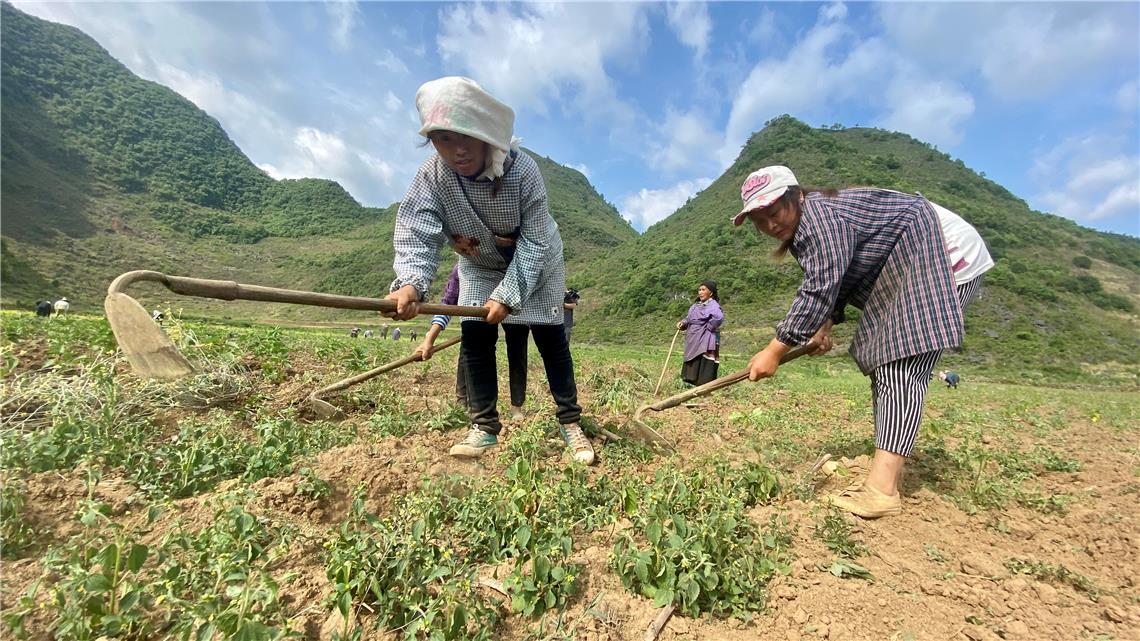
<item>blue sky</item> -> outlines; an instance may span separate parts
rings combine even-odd
[[[1140,3],[488,3],[43,3],[16,1],[22,11],[82,28],[134,72],[178,91],[216,118],[252,161],[277,178],[309,176],[337,179],[363,204],[383,207],[401,198],[426,150],[418,146],[414,93],[422,82],[445,74],[473,77],[516,110],[516,134],[533,150],[581,171],[639,230],[666,216],[727,169],[750,134],[785,112],[809,123],[875,126],[901,131],[932,144],[1005,186],[1036,209],[1056,213],[1098,229],[1140,235]]]

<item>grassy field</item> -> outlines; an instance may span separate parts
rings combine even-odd
[[[1140,625],[1140,429],[1140,399],[1134,386],[1050,386],[1041,372],[972,372],[966,360],[948,360],[964,374],[961,390],[933,386],[916,455],[904,481],[904,515],[884,521],[863,522],[823,507],[818,498],[857,479],[866,468],[872,440],[868,383],[844,355],[788,363],[774,380],[741,384],[649,419],[677,448],[658,454],[631,440],[607,441],[603,430],[622,436],[636,406],[650,399],[668,345],[574,345],[580,397],[600,460],[593,468],[573,464],[558,438],[540,362],[532,348],[526,420],[508,423],[502,446],[476,463],[450,459],[445,449],[463,435],[467,418],[452,398],[455,352],[391,372],[329,399],[348,416],[340,422],[318,421],[305,406],[310,391],[412,352],[416,342],[350,339],[345,328],[290,328],[170,320],[164,327],[197,368],[195,376],[168,384],[143,381],[130,374],[104,319],[76,316],[47,321],[11,312],[2,314],[2,582],[3,638],[59,639],[640,639],[663,605],[677,606],[661,639],[1128,639]],[[813,478],[805,471],[825,451],[840,464]],[[682,391],[675,353],[661,396]],[[748,354],[727,354],[721,373],[744,367]]]

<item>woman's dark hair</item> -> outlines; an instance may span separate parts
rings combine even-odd
[[[717,301],[719,304],[719,301],[716,282],[712,280],[704,280],[699,284],[705,287],[710,291],[711,295],[711,299]]]
[[[788,188],[785,192],[772,206],[787,207],[792,207],[796,215],[796,228],[798,229],[802,208],[801,195],[805,196],[810,193],[818,193],[826,197],[832,198],[839,195],[839,190],[835,188],[818,188],[795,185]],[[783,241],[773,253],[773,257],[780,258],[786,255],[794,240],[795,230],[788,240]]]

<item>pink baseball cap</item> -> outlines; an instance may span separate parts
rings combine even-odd
[[[763,168],[751,173],[741,186],[741,196],[743,203],[743,209],[732,218],[733,225],[738,226],[743,223],[748,212],[770,205],[783,195],[790,186],[797,186],[798,182],[789,168],[777,165]]]

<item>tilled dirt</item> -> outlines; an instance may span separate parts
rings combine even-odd
[[[840,578],[827,571],[834,554],[812,532],[823,509],[817,501],[791,500],[755,509],[749,516],[765,524],[772,515],[783,516],[794,533],[790,571],[771,582],[769,610],[748,622],[704,616],[694,619],[674,615],[658,638],[723,640],[768,639],[968,640],[1017,639],[1140,639],[1140,483],[1135,475],[1138,445],[1135,434],[1084,421],[1052,434],[1081,465],[1080,472],[1043,473],[1036,477],[1039,492],[1075,497],[1065,512],[1049,514],[1014,505],[971,514],[933,490],[934,481],[914,472],[904,480],[903,515],[874,522],[849,518],[856,537],[870,552],[856,561],[873,575],[873,580]],[[271,568],[282,580],[280,597],[307,638],[328,639],[338,627],[328,603],[332,588],[324,572],[321,543],[347,516],[353,496],[362,487],[366,510],[388,514],[397,498],[416,489],[424,478],[441,479],[453,475],[492,477],[503,473],[505,448],[476,462],[459,461],[445,454],[462,432],[421,430],[404,437],[363,440],[319,454],[308,468],[329,485],[328,494],[314,499],[299,491],[305,479],[299,474],[256,481],[247,509],[272,521],[294,525],[299,533],[288,552]],[[579,537],[571,562],[582,566],[578,594],[560,615],[537,620],[507,615],[499,638],[573,638],[594,641],[638,640],[659,612],[650,601],[627,592],[607,564],[614,542],[612,529]],[[713,455],[753,458],[744,428],[709,429],[743,406],[729,398],[713,398],[662,414],[662,427],[677,446],[677,454],[622,470],[649,476],[658,465],[685,465]],[[27,478],[28,520],[41,534],[42,544],[57,543],[83,531],[74,514],[81,500],[89,499],[87,477],[83,469],[34,474]],[[393,377],[389,384],[416,410],[442,405],[452,382],[446,364]],[[190,530],[210,523],[215,514],[211,498],[236,486],[229,480],[210,494],[172,502],[145,536],[155,542],[177,522]],[[92,487],[90,498],[109,504],[112,517],[124,524],[139,524],[146,503],[130,484],[110,473]],[[1013,573],[1006,563],[1012,559],[1031,559],[1063,567],[1090,580],[1097,593],[1081,592],[1066,582]],[[4,603],[11,603],[41,572],[37,558],[2,561]],[[816,496],[840,489],[866,469],[866,457],[843,460],[840,473],[819,479]],[[299,408],[317,383],[298,381],[298,371],[281,388],[275,403]],[[590,474],[614,474],[606,464],[606,445],[598,444],[599,463]],[[811,460],[784,471],[789,480],[802,476]],[[530,418],[551,408],[539,395]],[[591,406],[592,390],[583,390],[583,405]],[[365,638],[399,638],[369,631]],[[620,427],[620,417],[611,417],[608,426]],[[350,409],[349,421],[365,420]]]

